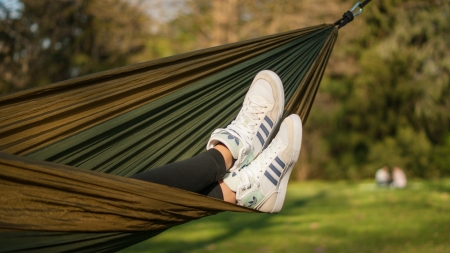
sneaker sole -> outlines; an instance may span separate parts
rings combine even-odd
[[[300,153],[302,138],[302,123],[300,117],[297,115],[290,115],[288,118],[292,119],[294,129],[301,129],[294,132],[294,142],[293,144],[290,163],[288,167],[289,168],[282,177],[280,184],[277,190],[278,195],[274,207],[270,213],[277,213],[282,209],[284,202],[286,194],[288,182],[292,171],[294,166],[293,161],[297,161]]]
[[[280,78],[276,73],[270,70],[263,70],[256,75],[253,81],[251,87],[259,78],[259,76],[265,74],[269,76],[275,81],[276,87],[277,92],[280,97],[280,101],[281,105],[279,108],[278,112],[279,116],[275,123],[274,121],[274,126],[265,143],[261,150],[255,156],[260,154],[270,143],[270,141],[273,136],[275,131],[274,131],[279,123],[283,115],[285,105],[284,88],[284,87]]]

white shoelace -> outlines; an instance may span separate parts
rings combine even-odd
[[[248,189],[252,187],[252,184],[256,184],[258,188],[260,185],[260,177],[262,174],[263,170],[267,169],[272,161],[277,155],[281,146],[277,143],[276,139],[273,139],[270,145],[260,154],[258,158],[254,160],[251,164],[246,167],[242,168],[240,172],[241,174],[240,181],[241,179],[241,186],[240,186],[242,190]]]
[[[235,132],[247,143],[243,146],[247,147],[251,146],[252,137],[255,133],[257,126],[258,126],[257,121],[261,120],[262,115],[264,114],[266,110],[264,110],[267,106],[267,102],[263,102],[256,97],[249,97],[244,103],[240,113],[237,118],[237,119],[232,121],[226,128]]]

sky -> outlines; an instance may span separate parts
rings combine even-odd
[[[166,21],[172,19],[176,14],[179,10],[183,8],[184,0],[128,0],[133,1],[137,4],[141,4],[147,9],[146,13],[153,18],[157,20]],[[5,19],[8,11],[11,18],[18,18],[22,9],[24,7],[20,0],[0,0],[0,19]]]
[[[23,4],[18,0],[0,0],[0,19],[4,19],[6,18],[8,11],[11,18],[16,18],[20,16],[20,13],[23,7]]]

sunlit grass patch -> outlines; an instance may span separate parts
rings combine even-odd
[[[284,207],[281,213],[275,215],[259,214],[223,213],[173,228],[147,241],[124,250],[123,252],[281,252],[391,252],[424,252],[450,252],[450,180],[438,181],[412,181],[406,189],[378,189],[371,181],[358,183],[340,182],[329,183],[319,182],[294,183],[290,185]]]

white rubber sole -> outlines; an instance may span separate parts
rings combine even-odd
[[[282,208],[284,203],[285,198],[290,175],[292,171],[293,167],[298,159],[300,153],[302,138],[302,123],[300,117],[294,114],[287,117],[286,120],[291,119],[293,123],[294,129],[293,148],[292,146],[291,160],[287,168],[282,176],[282,178],[278,188],[273,194],[278,193],[278,195],[274,207],[270,213],[275,213],[279,212]]]

